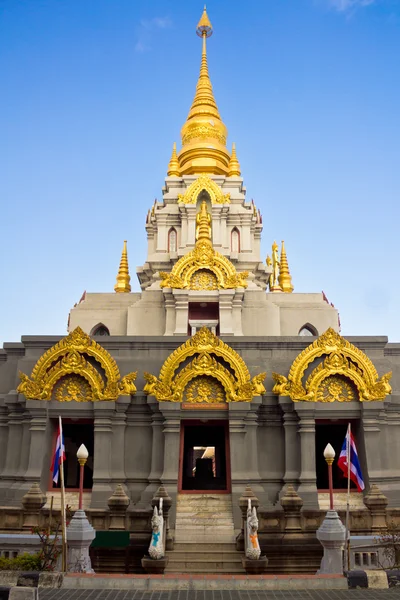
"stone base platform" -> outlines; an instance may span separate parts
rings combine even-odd
[[[171,590],[298,590],[341,590],[348,589],[347,579],[340,575],[258,575],[254,576],[244,575],[199,575],[193,574],[135,575],[113,575],[69,574],[64,576],[62,589],[77,590],[140,590],[144,591]]]

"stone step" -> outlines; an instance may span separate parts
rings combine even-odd
[[[182,552],[200,552],[205,553],[209,551],[212,552],[227,552],[236,551],[235,543],[229,542],[213,542],[205,544],[200,543],[196,541],[189,541],[187,542],[175,542],[173,552],[177,551]]]
[[[202,560],[207,559],[207,560],[219,562],[227,560],[228,561],[236,560],[241,561],[241,554],[235,550],[231,551],[226,551],[224,550],[220,552],[216,551],[202,551],[201,549],[197,550],[186,550],[178,551],[174,549],[173,551],[167,551],[166,555],[170,557],[170,560],[176,560],[183,561],[187,560],[191,562],[198,560]]]
[[[191,573],[195,572],[199,569],[203,569],[208,572],[214,572],[220,570],[229,573],[234,569],[243,569],[242,565],[241,560],[237,561],[221,561],[219,562],[215,561],[199,560],[191,562],[192,561],[172,561],[171,556],[170,558],[168,571],[169,573],[171,569],[175,570],[180,570]]]
[[[241,574],[241,575],[245,574],[244,568],[238,569],[234,568],[226,570],[222,568],[223,569],[214,569],[211,571],[207,568],[194,568],[190,570],[190,574],[204,574],[208,575],[221,574],[229,575],[234,574]],[[166,569],[166,573],[171,574],[185,574],[189,572],[181,569]]]
[[[222,519],[218,517],[204,516],[194,515],[191,517],[185,517],[179,516],[176,520],[176,529],[181,529],[181,527],[190,527],[193,525],[201,525],[204,527],[233,527],[233,518],[224,518]]]
[[[204,503],[187,503],[183,504],[177,504],[177,508],[178,512],[183,511],[187,512],[188,510],[195,511],[199,510],[208,512],[210,511],[227,512],[231,512],[233,508],[232,504]]]
[[[180,534],[176,534],[175,538],[177,543],[184,543],[196,541],[196,542],[205,544],[212,543],[216,539],[216,535],[204,534],[196,532],[192,534],[184,532]],[[235,539],[234,535],[228,535],[218,534],[217,539],[222,543],[233,543]]]

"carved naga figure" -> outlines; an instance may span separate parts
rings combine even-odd
[[[162,507],[163,501],[161,497],[159,503],[159,509],[156,505],[154,508],[153,516],[151,520],[152,532],[151,540],[148,552],[152,559],[158,560],[163,558],[165,553],[164,544],[164,528],[163,509]]]
[[[251,508],[251,500],[249,497],[248,502],[246,525],[246,540],[245,550],[246,558],[253,560],[259,560],[261,552],[258,539],[258,520],[256,511],[256,507]]]

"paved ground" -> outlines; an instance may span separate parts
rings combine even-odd
[[[309,591],[305,590],[293,591],[180,591],[151,592],[118,590],[72,590],[68,589],[50,590],[41,590],[39,600],[387,600],[400,600],[400,588],[395,588],[388,590],[375,590],[363,589],[355,590]]]

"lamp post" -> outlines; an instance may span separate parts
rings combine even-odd
[[[79,510],[81,510],[83,505],[83,492],[84,470],[84,465],[86,464],[89,454],[87,448],[82,443],[77,452],[77,456],[80,467],[79,490]]]
[[[330,506],[330,510],[333,510],[333,485],[332,470],[332,466],[335,456],[335,452],[333,448],[329,442],[324,451],[324,457],[328,465],[328,478],[329,484]]]

